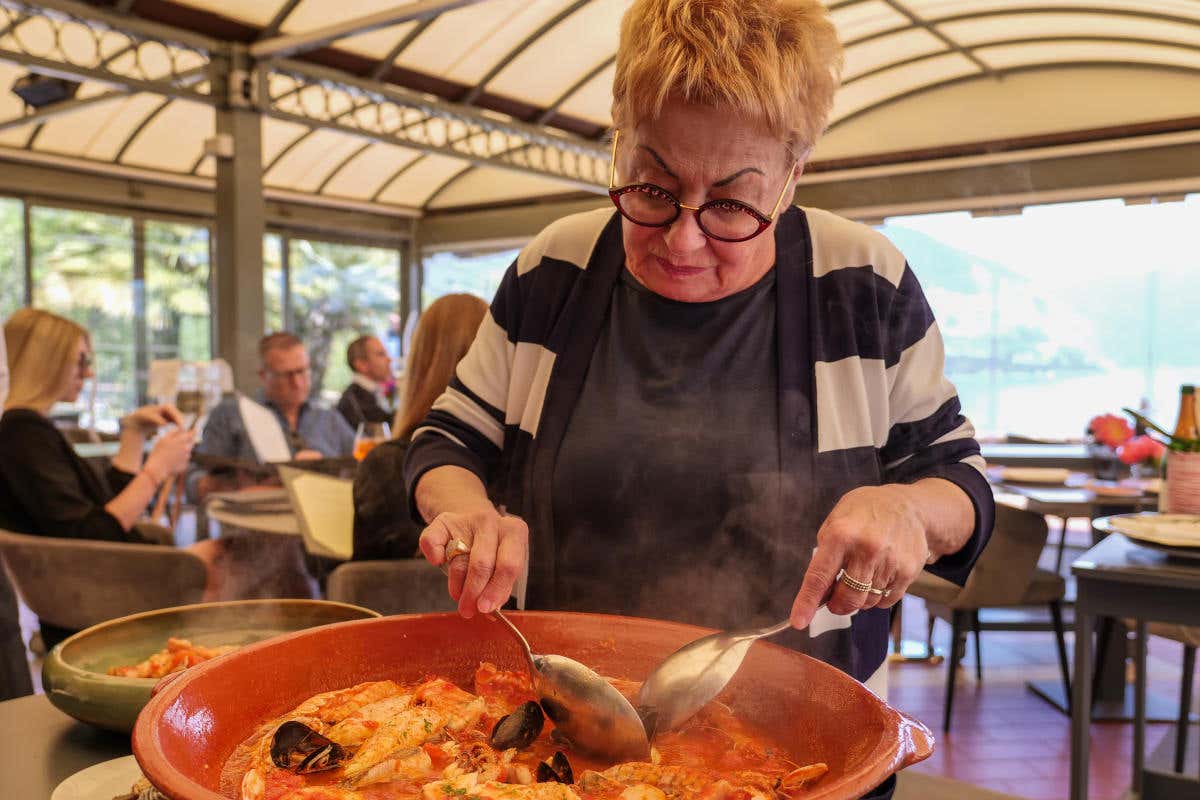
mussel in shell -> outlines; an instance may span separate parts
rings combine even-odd
[[[501,718],[493,728],[489,742],[495,750],[505,750],[510,748],[523,749],[532,744],[540,734],[544,725],[544,715],[540,706],[535,701],[527,701],[511,713]]]
[[[272,761],[277,767],[298,774],[303,774],[328,770],[335,768],[346,758],[347,754],[344,748],[300,722],[293,720],[284,723],[277,728],[273,736],[270,751]]]
[[[539,762],[536,772],[536,781],[540,783],[554,782],[566,784],[574,784],[573,771],[563,751],[556,751],[553,756],[545,761]]]

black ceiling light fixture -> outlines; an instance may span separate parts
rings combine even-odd
[[[12,85],[12,92],[21,98],[30,109],[39,109],[74,97],[80,87],[80,83],[68,79],[34,73],[28,73],[17,78]]]

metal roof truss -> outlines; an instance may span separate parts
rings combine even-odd
[[[119,92],[147,92],[216,106],[226,102],[253,107],[265,115],[301,123],[313,129],[331,129],[361,138],[464,160],[470,163],[536,174],[591,191],[602,192],[608,176],[608,149],[601,143],[502,115],[309,63],[279,58],[254,62],[246,47],[66,0],[42,0],[36,5],[18,0],[0,0],[0,60],[22,65],[38,73],[103,84],[113,89],[101,98],[70,100],[33,112],[38,118],[71,111]],[[0,122],[0,128],[35,120],[33,115]]]

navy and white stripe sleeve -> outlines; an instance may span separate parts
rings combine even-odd
[[[960,584],[964,582],[971,567],[985,545],[994,519],[994,502],[973,425],[962,413],[956,389],[944,374],[944,348],[941,333],[919,284],[911,269],[906,264],[901,279],[884,316],[885,332],[899,358],[887,368],[889,427],[887,440],[879,453],[886,483],[911,483],[924,478],[941,478],[953,482],[969,497],[975,509],[975,526],[971,538],[959,552],[943,557],[929,571]]]

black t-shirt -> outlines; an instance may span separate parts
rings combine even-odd
[[[778,535],[779,464],[775,270],[754,285],[732,296],[708,303],[680,303],[650,292],[625,270],[614,290],[612,301],[559,454],[553,488],[557,573],[556,595],[562,608],[673,619],[719,627],[744,626],[765,615],[772,535]]]
[[[0,528],[20,533],[58,537],[120,541],[143,541],[136,533],[125,530],[103,507],[130,483],[134,476],[110,466],[103,471],[94,468],[77,456],[70,444],[46,417],[30,409],[16,408],[4,412],[0,420]]]

